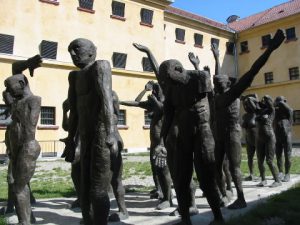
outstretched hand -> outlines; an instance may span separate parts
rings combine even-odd
[[[118,145],[118,141],[115,134],[110,134],[106,139],[106,143],[110,150],[112,155],[115,157],[117,156],[119,152]]]
[[[148,91],[152,91],[153,87],[154,81],[148,81],[146,85],[145,86],[145,90]]]
[[[149,52],[149,51],[148,47],[141,45],[142,44],[133,43],[133,46],[140,51],[145,52],[145,53]]]
[[[155,161],[155,166],[159,168],[163,168],[167,166],[167,152],[164,146],[160,145],[158,145],[155,149],[154,153],[153,158]]]
[[[198,67],[200,63],[200,61],[198,57],[199,56],[195,56],[194,53],[190,52],[188,55],[190,61],[194,66]]]
[[[218,46],[214,43],[212,43],[211,46],[211,51],[212,51],[215,58],[218,58],[219,56],[219,51]]]
[[[67,137],[68,138],[60,139],[60,141],[65,143],[65,147],[63,152],[61,156],[61,158],[65,158],[65,161],[68,162],[72,163],[74,161],[75,157],[76,145],[74,141],[74,140],[71,139]]]
[[[283,31],[284,30],[278,29],[275,34],[273,38],[270,40],[269,44],[268,49],[272,50],[272,51],[276,49],[281,45],[285,38],[285,35]]]
[[[29,72],[30,72],[30,76],[33,77],[34,71],[37,68],[41,66],[42,60],[42,59],[40,55],[36,55],[32,57],[27,60]]]

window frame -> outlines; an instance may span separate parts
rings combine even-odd
[[[94,6],[94,0],[78,0],[79,7],[78,5],[77,10],[93,14],[95,13]],[[84,4],[87,3],[91,3],[91,7],[85,7]]]
[[[177,27],[175,30],[175,42],[178,43],[185,44],[185,31],[186,33],[185,29],[179,28]],[[181,36],[182,35],[184,36]]]
[[[40,124],[42,126],[56,126],[56,107],[54,106],[41,106],[40,117],[39,125]],[[42,111],[48,109],[50,109],[54,111],[52,112],[50,112],[49,115],[53,115],[53,117],[51,117],[43,118],[43,113],[47,113]],[[53,121],[53,123],[43,123],[43,120],[46,120]]]
[[[141,25],[152,28],[153,27],[153,23],[154,11],[146,8],[141,8],[140,13],[140,25]],[[149,20],[144,18],[145,14],[145,13],[149,13]]]
[[[51,41],[47,40],[42,40],[40,44],[40,54],[42,58],[47,59],[53,60],[57,60],[58,43],[58,42]],[[48,45],[52,45],[51,48],[54,47],[53,51],[54,51],[53,55],[50,55],[52,57],[48,57],[49,55],[48,56],[46,55],[51,53],[52,52],[49,53],[49,50],[46,49],[51,47],[47,46],[49,47],[45,46],[48,44]],[[46,52],[43,52],[44,51]]]
[[[267,72],[265,73],[264,74],[264,78],[266,86],[268,84],[273,84],[274,82],[274,76],[273,72]]]
[[[154,72],[154,71],[151,65],[150,61],[148,57],[143,57],[142,59],[142,63],[143,71],[146,72]]]
[[[235,49],[235,43],[233,42],[226,42],[226,54],[233,55],[234,55]],[[227,49],[229,49],[229,45],[232,44],[232,52],[231,52]]]
[[[127,55],[126,53],[114,52],[113,53],[112,58],[113,68],[124,69],[126,69],[127,59]],[[124,59],[125,57],[124,62],[115,61],[117,60],[117,56],[119,55],[119,57],[124,57]],[[119,67],[119,65],[121,62],[122,64]]]
[[[285,28],[286,38],[286,42],[297,40],[296,31],[295,27],[291,27],[286,29]],[[291,32],[293,35],[291,36],[287,35],[290,34],[290,32],[288,31],[293,31]]]
[[[125,109],[121,109],[119,110],[118,119],[117,126],[120,127],[127,127],[127,111]],[[124,124],[120,124],[120,121],[124,121]],[[124,118],[121,117],[124,115]],[[122,119],[124,120],[121,120]]]
[[[194,47],[204,48],[203,47],[203,38],[204,38],[203,34],[198,33],[194,33]],[[200,39],[201,36],[201,42],[197,43],[197,35]]]
[[[299,71],[299,67],[293,67],[289,68],[289,76],[290,80],[299,80],[300,78]],[[294,73],[294,70],[297,70],[297,73]]]
[[[240,43],[240,54],[242,54],[249,53],[249,46],[248,41],[243,41],[241,42]]]
[[[124,2],[116,1],[112,1],[111,6],[112,13],[110,17],[114,19],[118,19],[119,20],[124,21],[126,20],[125,16],[125,12],[126,4]],[[114,6],[115,3],[117,5],[115,6],[116,8],[119,3],[119,6],[122,6],[120,11],[122,11],[121,15],[118,15],[118,13],[116,13]]]
[[[15,36],[13,35],[6,34],[2,33],[0,33],[0,54],[8,54],[12,55],[14,51]]]
[[[263,35],[261,38],[261,45],[262,43],[261,49],[264,49],[268,47],[269,45],[269,43],[272,37],[271,38],[271,34],[266,34],[268,35]]]
[[[300,125],[300,110],[293,110],[293,125]]]

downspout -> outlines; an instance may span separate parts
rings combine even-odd
[[[236,79],[240,78],[238,76],[238,55],[237,46],[238,38],[238,34],[235,30],[234,33],[234,65],[235,75]]]

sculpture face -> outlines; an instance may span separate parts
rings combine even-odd
[[[86,39],[78,38],[80,39],[76,39],[69,44],[68,50],[71,56],[74,65],[82,69],[91,63],[95,61],[96,55],[96,48],[94,44],[90,41]]]
[[[187,76],[186,71],[183,67],[181,63],[177,60],[172,59],[163,62],[160,67],[160,74],[163,80],[163,84],[160,85],[162,85],[167,81],[169,81],[174,84],[185,83],[186,83],[187,79]]]
[[[230,81],[228,76],[226,75],[215,75],[213,79],[214,86],[215,90],[219,93],[224,93],[230,86]]]
[[[17,98],[22,97],[24,93],[24,89],[26,84],[24,77],[25,76],[21,74],[19,75],[15,75],[10,77],[5,80],[5,86],[6,86],[8,91],[11,95],[13,97]]]

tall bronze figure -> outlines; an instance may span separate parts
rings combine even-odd
[[[284,182],[290,181],[291,156],[292,154],[292,134],[293,114],[293,110],[287,103],[287,99],[283,96],[278,96],[275,100],[274,104],[275,110],[275,117],[274,124],[276,140],[276,153],[277,163],[279,170],[279,178]],[[285,166],[285,171],[283,171],[283,162],[282,155],[284,152]],[[285,172],[284,178],[283,176],[283,172]]]
[[[84,225],[106,225],[110,207],[110,202],[108,194],[111,178],[111,154],[116,158],[119,153],[117,135],[115,129],[114,120],[111,69],[109,62],[104,60],[99,60],[95,61],[96,55],[96,47],[92,42],[86,39],[79,38],[71,42],[68,48],[73,62],[79,69],[78,71],[71,71],[69,75],[69,83],[68,100],[70,104],[69,127],[68,138],[67,136],[65,151],[67,161],[73,161],[74,157],[75,135],[78,131],[81,143],[80,157],[81,165],[81,172],[80,201]],[[93,216],[91,216],[91,206],[93,210]]]
[[[253,161],[255,153],[256,147],[256,135],[257,131],[256,126],[256,116],[255,112],[251,107],[249,104],[248,98],[258,98],[257,95],[248,95],[243,97],[242,101],[245,112],[245,113],[242,117],[242,128],[244,128],[245,132],[246,147],[248,160],[249,176],[245,178],[245,180],[250,181],[254,180],[253,165]]]
[[[30,193],[29,184],[30,180],[34,174],[37,159],[40,153],[40,145],[35,139],[35,133],[41,106],[41,98],[32,94],[30,90],[27,78],[22,74],[18,74],[5,79],[6,92],[11,95],[14,99],[12,106],[11,104],[12,120],[9,131],[10,149],[10,154],[12,177],[13,192],[16,210],[18,218],[20,224],[25,225],[29,225],[31,217]]]
[[[242,180],[240,167],[241,159],[241,128],[239,122],[240,102],[239,98],[243,92],[250,86],[254,78],[258,73],[259,71],[267,61],[273,51],[278,48],[285,38],[284,34],[282,30],[278,30],[273,39],[271,39],[268,47],[264,53],[256,60],[248,72],[245,73],[236,83],[232,85],[228,76],[229,75],[216,74],[213,79],[215,90],[214,102],[215,108],[216,138],[216,142],[215,155],[216,159],[219,187],[224,199],[226,196],[226,192],[224,184],[222,181],[223,177],[222,168],[225,152],[229,161],[229,166],[231,173],[237,192],[237,200],[227,207],[230,209],[235,209],[247,207],[242,187]],[[213,46],[212,51],[217,62],[218,53]]]

